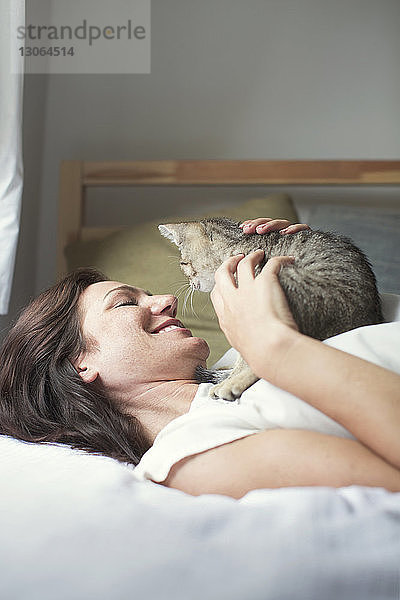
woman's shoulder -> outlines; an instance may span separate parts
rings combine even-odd
[[[157,482],[164,481],[173,465],[190,456],[201,453],[214,447],[222,445],[244,436],[252,434],[263,428],[258,413],[236,404],[232,405],[223,401],[215,401],[207,396],[207,384],[200,384],[205,388],[194,398],[189,412],[174,419],[162,429],[155,439],[153,446],[145,453],[135,470],[135,475],[141,479],[147,479]]]

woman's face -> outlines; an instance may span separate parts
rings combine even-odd
[[[155,382],[177,380],[193,380],[196,366],[200,365],[204,366],[209,353],[208,345],[203,339],[194,337],[176,318],[177,299],[171,295],[151,295],[143,290],[112,281],[105,281],[90,285],[82,294],[79,303],[82,333],[85,339],[89,340],[88,349],[75,364],[84,380],[90,382],[98,378],[107,390],[119,393],[132,389],[137,384],[150,384]]]

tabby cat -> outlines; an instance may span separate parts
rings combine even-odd
[[[288,255],[296,257],[294,263],[283,267],[278,277],[300,332],[317,339],[322,340],[354,328],[382,322],[382,310],[375,277],[367,258],[348,238],[329,232],[305,230],[289,235],[282,235],[276,231],[263,234],[244,234],[238,223],[226,218],[212,218],[199,221],[159,225],[160,233],[177,245],[181,254],[181,270],[189,278],[192,289],[210,293],[214,285],[214,272],[226,258],[241,253],[247,254],[261,248],[266,253],[261,268],[270,257]],[[231,373],[227,377],[225,372],[205,371],[199,374],[200,381],[220,382],[212,388],[210,395],[232,401],[258,379],[240,356]]]

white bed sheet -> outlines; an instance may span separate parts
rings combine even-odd
[[[129,468],[110,459],[88,455],[64,447],[31,445],[0,436],[0,599],[89,600],[109,600],[131,598],[158,599],[303,600],[398,600],[400,596],[400,495],[373,488],[299,488],[253,491],[240,501],[220,496],[204,496],[197,498],[147,482],[138,482]],[[357,336],[357,344],[363,344],[367,339],[365,334]]]
[[[383,490],[353,487],[336,490],[328,488],[301,488],[253,491],[239,502],[220,496],[192,497],[154,484],[137,482],[129,470],[111,460],[84,455],[61,448],[34,447],[4,438],[1,442],[1,496],[0,595],[1,599],[64,600],[106,600],[131,598],[184,600],[225,599],[238,600],[301,599],[398,600],[400,553],[400,494],[392,494]]]

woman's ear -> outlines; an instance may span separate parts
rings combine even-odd
[[[88,364],[86,360],[87,356],[81,355],[72,363],[74,367],[78,374],[85,383],[92,383],[96,379],[98,375],[98,370]]]
[[[92,383],[96,379],[98,375],[97,371],[91,368],[87,367],[82,367],[84,368],[78,368],[78,373],[82,380],[86,383]]]

